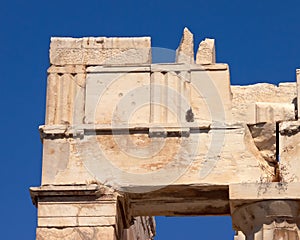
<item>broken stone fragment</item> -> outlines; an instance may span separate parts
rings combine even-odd
[[[205,40],[200,42],[197,53],[196,58],[196,64],[214,64],[216,63],[215,50],[215,40],[213,39],[206,38]]]
[[[279,156],[281,168],[280,170],[282,174],[283,181],[288,182],[299,182],[300,176],[299,168],[300,154],[299,141],[300,143],[300,120],[296,121],[292,121],[280,123],[279,128],[280,135],[279,136]]]
[[[275,123],[259,123],[261,124],[250,125],[249,128],[250,131],[255,144],[264,159],[272,166],[276,165],[277,164],[276,155],[276,130]]]
[[[194,63],[194,46],[193,35],[189,30],[189,29],[185,27],[184,29],[182,38],[179,46],[176,51],[176,63],[185,63],[187,64]]]

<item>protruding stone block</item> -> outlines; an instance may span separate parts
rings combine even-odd
[[[189,30],[189,29],[185,27],[184,29],[182,38],[179,46],[176,51],[176,63],[185,63],[187,64],[194,63],[194,44],[193,35]]]
[[[197,53],[196,60],[196,64],[214,64],[216,63],[215,48],[215,40],[213,39],[206,38],[204,41],[200,42],[199,47]]]
[[[282,83],[277,86],[271,84],[263,83],[251,85],[245,86],[231,86],[232,96],[232,107],[233,119],[238,122],[245,122],[248,124],[255,124],[261,122],[272,122],[287,121],[295,119],[295,105],[293,104],[297,95],[296,87],[296,83]]]
[[[278,162],[277,163],[276,154],[276,124],[273,122],[269,122],[265,123],[261,123],[248,126],[252,137],[256,147],[257,147],[261,154],[264,159],[271,165],[276,166]]]
[[[256,121],[257,123],[262,122],[275,122],[286,121],[295,120],[295,116],[294,105],[289,103],[275,103],[257,102],[256,105]]]
[[[118,64],[126,65],[151,63],[151,43],[149,37],[123,38],[90,37],[86,38],[51,38],[50,51],[50,63],[56,65],[78,64],[85,65],[95,65]]]

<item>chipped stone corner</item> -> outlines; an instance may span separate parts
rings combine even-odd
[[[216,62],[215,43],[215,39],[206,38],[206,39],[200,42],[197,53],[196,58],[196,64],[200,64],[204,65],[211,64],[215,64]]]
[[[176,51],[176,63],[193,64],[194,62],[194,37],[193,35],[187,27],[185,27],[183,31],[183,34],[179,46]]]

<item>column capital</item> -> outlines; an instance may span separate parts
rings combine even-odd
[[[232,214],[232,218],[233,226],[236,230],[242,231],[248,238],[246,239],[251,239],[250,235],[254,239],[254,235],[262,229],[264,225],[268,225],[273,224],[273,228],[285,228],[288,226],[295,225],[295,224],[299,225],[300,221],[299,214],[300,205],[298,201],[288,200],[265,200],[243,205],[235,209]]]

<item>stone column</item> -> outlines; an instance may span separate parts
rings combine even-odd
[[[232,214],[233,227],[238,231],[242,231],[245,236],[245,239],[240,232],[239,232],[235,239],[258,240],[300,240],[299,223],[299,204],[297,201],[289,200],[265,200],[242,205],[242,206],[236,208]]]

